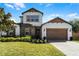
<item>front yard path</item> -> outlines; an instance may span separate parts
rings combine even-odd
[[[68,42],[52,42],[51,44],[53,45],[61,51],[66,55],[69,56],[79,56],[79,43],[71,41],[66,41]]]

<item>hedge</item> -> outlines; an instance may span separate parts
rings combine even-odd
[[[16,42],[17,41],[26,42],[39,43],[47,43],[48,42],[47,39],[42,40],[38,39],[32,39],[31,36],[27,36],[23,37],[15,37],[17,38],[13,37],[1,37],[0,40],[2,42]]]
[[[17,38],[11,37],[1,37],[0,40],[1,42],[5,42],[14,41],[31,41],[31,36],[26,36],[24,37],[15,37]]]

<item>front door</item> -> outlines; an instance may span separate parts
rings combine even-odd
[[[29,28],[25,28],[25,35],[30,35],[30,28],[28,27]]]
[[[38,40],[40,37],[40,28],[36,28],[35,35]]]

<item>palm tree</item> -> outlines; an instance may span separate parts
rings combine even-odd
[[[8,27],[4,30],[7,32],[7,37],[9,35],[9,31],[14,29],[14,23],[15,25],[14,21],[10,20],[8,20],[5,25],[8,25],[5,27]]]
[[[0,37],[2,35],[2,31],[4,26],[3,27],[2,20],[3,18],[4,20],[4,13],[5,15],[4,10],[3,8],[0,8]]]
[[[1,20],[4,19],[5,11],[4,13],[4,8],[0,8],[0,18]]]

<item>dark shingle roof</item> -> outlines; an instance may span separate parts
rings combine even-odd
[[[40,11],[34,8],[32,8],[22,13],[23,14],[27,12],[38,12],[42,14],[43,16],[43,12]]]

